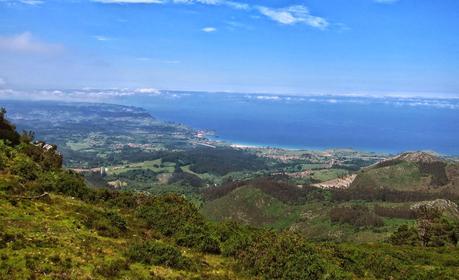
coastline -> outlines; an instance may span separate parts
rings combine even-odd
[[[285,145],[267,144],[263,144],[250,142],[238,141],[227,139],[217,138],[211,137],[207,137],[207,139],[214,143],[227,145],[233,148],[246,149],[273,149],[289,151],[296,152],[304,151],[305,152],[321,152],[345,150],[368,153],[383,154],[390,156],[398,154],[404,151],[395,151],[368,149],[360,149],[352,147],[297,147]],[[456,157],[453,155],[447,155],[450,156]]]

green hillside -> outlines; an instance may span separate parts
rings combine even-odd
[[[298,207],[286,204],[256,188],[246,186],[237,189],[225,196],[209,202],[203,206],[202,211],[205,216],[215,221],[230,220],[237,221],[246,224],[259,227],[271,227],[279,229],[288,228],[295,220],[299,218],[299,211]]]
[[[414,217],[403,219],[395,217],[386,217],[377,215],[374,209],[383,206],[389,208],[403,207],[408,208],[411,203],[393,203],[350,201],[337,202],[326,198],[319,199],[312,197],[302,202],[295,201],[281,200],[262,188],[247,184],[231,191],[221,197],[207,201],[201,209],[201,213],[208,218],[215,221],[233,221],[252,226],[282,230],[293,230],[312,240],[324,241],[381,242],[386,241],[395,230],[402,225],[415,223]],[[334,218],[334,213],[350,207],[362,207],[366,209],[362,219],[367,219],[362,224],[356,225],[345,221],[341,222]],[[372,218],[381,223],[374,227]],[[286,186],[279,186],[279,188],[286,188]],[[358,219],[358,215],[352,218]]]
[[[401,191],[429,191],[438,192],[444,190],[450,190],[457,192],[457,185],[453,184],[459,179],[458,173],[459,165],[457,162],[448,161],[429,153],[421,152],[415,152],[411,153],[405,153],[393,158],[379,163],[368,168],[361,170],[351,186],[353,188],[384,188]]]
[[[374,165],[359,172],[351,187],[347,189],[333,189],[325,190],[312,187],[294,185],[287,176],[269,176],[209,189],[203,193],[206,201],[200,211],[208,218],[215,221],[235,221],[252,226],[295,231],[312,240],[320,241],[369,242],[386,242],[399,227],[416,225],[418,218],[412,209],[420,202],[444,199],[459,201],[456,189],[457,163],[446,161],[426,153],[406,153],[394,158]]]
[[[16,133],[14,126],[6,120],[2,110],[0,119],[0,279],[455,279],[459,272],[458,225],[452,220],[443,219],[441,213],[432,210],[436,204],[420,205],[418,211],[423,222],[411,227],[400,227],[390,238],[391,243],[356,244],[311,242],[299,232],[259,229],[229,222],[211,222],[205,219],[194,205],[181,196],[173,194],[159,195],[137,192],[126,192],[87,188],[83,177],[62,167],[62,157],[53,145],[33,141],[33,133]],[[290,189],[286,192],[265,180],[255,181],[256,191],[247,188],[235,189],[214,199],[223,199],[227,195],[236,195],[259,202],[260,216],[288,221],[289,217],[282,214],[290,209],[293,218],[296,209],[320,194],[312,189]],[[367,226],[374,222],[362,207],[349,207],[342,203],[343,208],[335,209],[333,217],[334,224],[351,224],[355,226]],[[453,202],[436,203],[448,208],[455,207]],[[351,216],[357,217],[357,223],[352,222]],[[288,187],[279,181],[278,186]]]

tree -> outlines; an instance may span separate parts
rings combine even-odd
[[[16,131],[16,127],[9,122],[6,118],[6,109],[4,108],[0,108],[0,139],[2,139],[14,146],[18,145],[20,142],[20,136],[18,132]]]

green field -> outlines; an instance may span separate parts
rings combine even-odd
[[[153,160],[135,163],[132,163],[120,166],[115,166],[107,167],[108,171],[107,172],[108,175],[115,175],[132,170],[141,169],[145,169],[150,170],[154,172],[161,173],[171,173],[174,171],[175,165],[174,163],[167,162],[163,163],[161,159],[156,159],[158,160]]]

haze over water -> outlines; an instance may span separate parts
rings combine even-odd
[[[182,123],[195,128],[215,131],[217,139],[240,144],[305,149],[351,148],[359,150],[395,153],[414,150],[430,150],[444,154],[459,155],[459,99],[400,98],[392,97],[377,98],[365,97],[309,96],[304,97],[286,96],[229,94],[183,93],[183,92],[143,96],[136,95],[123,98],[120,103],[134,105],[145,108],[154,116],[162,120]]]

